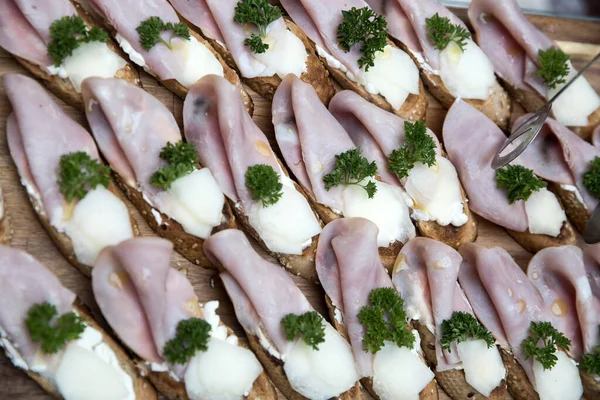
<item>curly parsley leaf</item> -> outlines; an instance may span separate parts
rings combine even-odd
[[[383,16],[377,15],[370,7],[358,8],[353,7],[349,10],[342,11],[343,21],[338,27],[337,36],[340,47],[347,52],[356,44],[362,43],[360,50],[362,55],[358,61],[359,67],[368,71],[374,64],[376,53],[382,51],[387,44],[387,34],[388,36],[387,22]]]
[[[425,19],[428,31],[428,37],[434,45],[437,50],[443,50],[452,42],[459,46],[463,52],[465,48],[467,39],[471,39],[471,34],[463,27],[457,24],[452,24],[449,18],[444,17],[440,17],[437,12],[433,17]]]
[[[399,148],[394,150],[388,158],[388,169],[392,172],[400,179],[407,177],[418,161],[430,167],[435,164],[436,154],[436,144],[427,131],[426,125],[421,120],[414,123],[405,120],[405,143]]]
[[[58,314],[56,307],[48,302],[36,304],[29,309],[25,323],[30,335],[32,341],[41,343],[41,351],[47,354],[55,354],[64,347],[67,342],[78,339],[84,331],[86,326],[83,319],[73,312],[66,313],[57,318]]]
[[[72,15],[74,16],[66,16],[54,21],[50,27],[50,42],[47,48],[48,55],[54,60],[54,66],[59,67],[67,56],[72,55],[73,51],[83,43],[88,43],[92,41],[96,41],[105,43],[108,39],[107,33],[97,27],[93,27],[89,30],[80,16]]]
[[[304,342],[315,350],[318,350],[318,344],[325,342],[325,334],[322,316],[315,311],[311,311],[300,315],[291,314],[287,314],[281,321],[285,336],[288,341],[293,341],[299,334]]]
[[[496,170],[496,177],[497,187],[500,188],[506,189],[510,205],[519,200],[528,200],[533,192],[547,187],[547,182],[534,175],[532,170],[531,170],[519,165],[515,166],[509,165],[505,168]]]
[[[583,182],[588,191],[597,198],[600,198],[600,157],[595,157],[590,164],[591,164],[590,169],[584,173],[583,178]]]
[[[566,54],[561,50],[557,48],[552,47],[547,50],[539,50],[538,54],[540,67],[536,75],[541,78],[549,88],[553,89],[562,84],[566,83],[566,78],[569,74],[569,64],[570,56]]]
[[[586,371],[591,375],[600,375],[600,346],[596,346],[595,351],[592,353],[585,354],[582,361],[579,365],[579,369]]]
[[[240,0],[236,6],[235,11],[234,21],[243,24],[254,24],[258,29],[258,34],[252,33],[250,38],[245,39],[244,44],[248,46],[253,53],[257,54],[261,54],[267,51],[270,46],[262,41],[266,36],[266,30],[267,26],[278,19],[282,16],[280,8],[269,4],[267,0]]]
[[[263,206],[266,207],[277,203],[283,194],[282,190],[283,186],[280,181],[279,176],[271,166],[260,164],[248,168],[245,175],[245,184],[252,192],[252,199],[258,201],[262,201]]]
[[[534,358],[543,366],[544,370],[551,369],[555,366],[558,359],[556,355],[557,347],[568,351],[571,341],[560,332],[554,328],[550,322],[531,322],[530,329],[530,336],[523,341],[521,346],[525,354],[525,359]],[[542,342],[542,347],[537,346]]]
[[[159,17],[153,16],[141,22],[139,26],[136,29],[140,37],[140,44],[147,52],[158,43],[162,43],[170,49],[172,50],[172,41],[175,37],[179,37],[188,40],[191,38],[189,29],[185,24],[180,22],[174,24],[170,22],[166,23]],[[161,32],[171,31],[171,35],[168,40],[168,41],[161,38]]]
[[[82,200],[89,191],[95,189],[99,184],[107,188],[111,181],[110,168],[102,164],[97,160],[92,158],[85,152],[80,151],[62,155],[59,162],[59,179],[57,182],[61,192],[70,203],[76,198]]]
[[[194,146],[180,141],[175,144],[169,142],[162,150],[159,157],[168,163],[154,173],[151,178],[150,184],[168,191],[174,181],[193,172],[197,168],[198,158]]]
[[[188,318],[190,319],[180,321],[177,326],[175,338],[168,340],[163,349],[164,358],[171,364],[185,364],[198,351],[206,351],[210,337],[211,327],[209,323],[202,319],[196,318]]]
[[[377,173],[377,167],[374,161],[369,163],[367,159],[361,155],[360,149],[356,148],[337,155],[336,156],[336,164],[334,170],[329,174],[323,177],[326,190],[330,190],[333,187],[340,185],[356,185],[362,187],[367,193],[369,198],[373,198],[377,190],[376,184],[371,180],[365,184],[362,183],[365,179],[374,177]]]
[[[370,305],[362,307],[360,311],[357,315],[359,322],[365,326],[366,330],[363,340],[363,349],[374,354],[378,352],[383,346],[385,341],[391,341],[399,347],[405,347],[412,348],[414,345],[415,338],[407,322],[407,317],[403,307],[404,303],[403,300],[394,288],[379,288],[373,290],[370,295]]]
[[[451,351],[451,345],[453,342],[460,343],[470,339],[476,340],[480,339],[485,341],[490,349],[494,345],[495,340],[491,332],[486,329],[473,315],[465,312],[454,312],[450,319],[443,321],[441,326],[442,332],[441,344],[444,350]]]

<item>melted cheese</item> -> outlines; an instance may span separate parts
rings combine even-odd
[[[455,97],[459,97],[470,99],[487,100],[490,94],[490,90],[496,81],[493,65],[489,59],[485,54],[471,39],[467,39],[464,51],[454,42],[450,42],[448,46],[439,54],[440,68],[440,76],[444,84],[450,93]]]
[[[117,33],[115,38],[124,52],[129,56],[130,60],[136,64],[141,67],[145,67],[146,63],[144,57],[140,53],[135,50],[127,40]]]
[[[443,157],[437,157],[436,164],[430,167],[418,161],[403,184],[414,203],[412,218],[421,221],[436,221],[439,225],[446,226],[450,224],[458,227],[464,225],[469,219],[464,212],[463,199],[460,189],[460,184],[455,167],[450,161]]]
[[[586,126],[589,124],[589,117],[594,111],[600,107],[600,97],[595,91],[588,81],[584,77],[580,77],[562,94],[555,100],[552,110],[555,119],[567,126],[575,126],[573,127]],[[569,62],[570,72],[566,79],[566,83],[559,85],[554,89],[548,89],[548,98],[551,98],[571,80],[575,77],[577,73]]]
[[[196,81],[207,75],[217,75],[223,77],[224,75],[223,67],[216,57],[205,45],[200,42],[193,36],[188,40],[179,38],[173,39],[172,44],[173,49],[172,52],[177,61],[181,66],[180,73],[175,76],[176,80],[189,89]]]
[[[501,381],[506,378],[506,371],[499,352],[496,346],[489,348],[487,344],[484,340],[467,340],[457,345],[458,351],[466,377],[466,381],[475,389],[487,398],[493,390],[500,385]]]
[[[559,235],[563,225],[566,221],[566,215],[555,195],[544,187],[543,189],[533,192],[529,199],[525,203],[525,207],[528,220],[529,231],[534,234],[543,234],[555,237]]]
[[[277,21],[267,26],[267,35],[263,42],[269,45],[269,49],[265,52],[261,54],[254,54],[254,57],[263,63],[267,67],[261,71],[252,71],[253,73],[245,77],[249,78],[278,75],[282,79],[288,74],[293,74],[299,77],[307,70],[307,64],[308,54],[302,41]],[[280,29],[271,29],[274,26]]]
[[[51,75],[57,75],[64,79],[68,78],[77,92],[81,93],[81,82],[88,77],[113,78],[118,71],[126,66],[126,61],[109,49],[105,42],[92,41],[81,45],[74,50],[71,55],[65,58],[60,67],[49,66],[48,70]]]
[[[277,203],[263,208],[262,202],[257,202],[252,205],[247,215],[250,223],[254,228],[271,251],[279,253],[301,255],[304,249],[310,245],[313,237],[321,232],[321,227],[318,220],[305,197],[297,191],[292,181],[284,175],[280,175],[280,179],[283,186],[282,190],[283,194]]]
[[[556,365],[551,369],[544,370],[542,365],[538,361],[534,361],[533,365],[533,369],[535,380],[535,387],[539,395],[541,400],[580,400],[583,394],[583,387],[576,363],[572,360],[562,351],[557,351],[556,355],[558,359]]]

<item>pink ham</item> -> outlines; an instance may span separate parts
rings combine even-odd
[[[185,19],[201,29],[204,36],[217,41],[221,43],[225,43],[222,32],[213,14],[208,0],[169,0],[174,9]]]
[[[453,313],[458,311],[474,313],[457,281],[458,274],[462,259],[458,252],[445,244],[426,238],[415,238],[408,242],[402,249],[392,275],[393,284],[405,301],[405,307],[408,318],[421,321],[436,337],[436,353],[438,364],[436,368],[440,371],[456,368],[460,361],[455,343],[450,352],[443,350],[440,342],[441,336],[441,325],[444,320],[450,319]]]
[[[32,341],[25,323],[29,309],[36,304],[47,302],[55,306],[57,311],[58,315],[73,311],[72,307],[76,295],[64,287],[53,273],[30,255],[24,252],[4,246],[0,246],[0,328],[4,331],[9,342],[15,347],[22,358],[29,364],[34,362],[40,349],[40,344]],[[48,358],[45,362],[50,363],[54,357],[50,356],[43,356]]]
[[[547,313],[554,327],[566,335],[571,341],[569,352],[574,359],[580,360],[583,352],[590,352],[594,349],[599,333],[600,315],[597,308],[597,302],[594,298],[590,284],[586,274],[582,251],[577,246],[564,246],[544,249],[536,254],[529,263],[527,274],[529,278],[538,289],[543,298]]]
[[[7,137],[10,153],[14,160],[24,184],[32,196],[40,198],[45,212],[54,226],[60,228],[63,222],[63,208],[65,200],[57,183],[59,160],[62,155],[80,151],[86,152],[94,159],[100,159],[94,141],[88,132],[65,114],[42,87],[33,79],[17,74],[5,74],[2,81],[13,111],[7,122]]]
[[[346,218],[333,221],[325,227],[321,235],[317,252],[316,266],[319,279],[326,293],[331,299],[333,303],[342,313],[344,324],[348,332],[359,373],[362,377],[371,377],[373,373],[373,363],[374,355],[364,351],[362,341],[365,333],[363,325],[359,322],[357,315],[363,307],[368,305],[370,293],[375,289],[392,287],[392,281],[381,263],[378,252],[377,239],[378,230],[375,224],[363,218]]]
[[[222,274],[229,294],[245,329],[252,333],[264,328],[267,336],[281,353],[285,353],[286,348],[291,342],[287,341],[281,327],[281,319],[289,313],[300,314],[314,310],[307,299],[284,269],[262,258],[252,247],[245,235],[241,231],[231,229],[222,231],[207,238],[204,244],[204,252],[214,263],[223,267],[228,272]],[[250,318],[242,313],[246,310],[253,308],[260,319]]]
[[[505,191],[497,187],[495,176],[496,172],[491,166],[492,159],[507,138],[504,134],[488,117],[462,100],[458,99],[449,110],[443,126],[443,139],[448,156],[456,168],[461,181],[469,199],[469,206],[472,211],[484,218],[496,224],[515,231],[524,232],[528,227],[528,222],[524,202],[520,201],[509,204]]]
[[[600,245],[593,245],[595,246],[590,246],[583,250],[584,258],[584,264],[586,272],[586,275],[592,291],[596,311],[596,315],[600,315]],[[600,335],[597,335],[595,339],[590,340],[588,343],[594,346],[600,346]]]

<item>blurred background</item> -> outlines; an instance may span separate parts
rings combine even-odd
[[[600,0],[517,0],[524,11],[539,14],[556,15],[554,16],[594,19],[600,19]],[[442,0],[441,2],[447,5],[467,7],[471,0]]]

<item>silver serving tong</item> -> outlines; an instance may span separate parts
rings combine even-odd
[[[505,142],[492,161],[491,168],[498,169],[507,165],[525,151],[528,146],[532,143],[542,129],[544,123],[548,117],[554,102],[559,96],[593,64],[600,58],[600,52],[572,79],[554,96],[550,99],[546,105],[530,117],[514,131]],[[520,143],[506,155],[501,154],[517,140],[520,139]],[[600,212],[598,217],[600,218]]]

